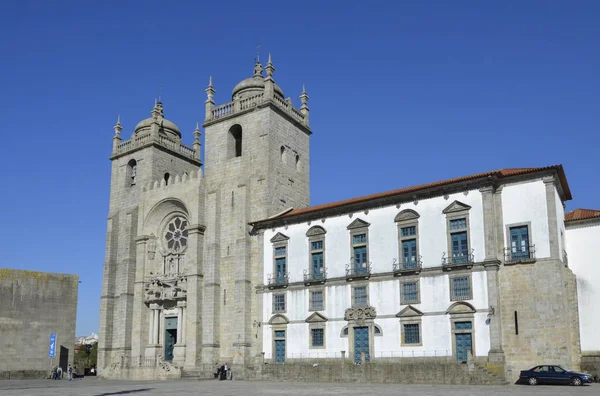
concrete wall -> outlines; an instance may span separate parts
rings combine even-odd
[[[0,378],[40,378],[49,375],[51,364],[48,354],[50,334],[56,333],[57,340],[56,355],[53,364],[58,365],[61,347],[68,348],[68,361],[65,365],[73,362],[79,275],[71,275],[0,268],[0,340]]]

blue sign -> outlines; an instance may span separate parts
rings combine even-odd
[[[57,334],[53,333],[50,335],[49,350],[49,357],[51,358],[55,357],[56,343],[56,335]]]

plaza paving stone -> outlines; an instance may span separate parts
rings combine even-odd
[[[210,396],[214,395],[235,396],[267,396],[284,394],[288,396],[347,395],[388,395],[401,396],[405,395],[434,396],[440,395],[449,396],[509,395],[524,396],[538,395],[542,396],[565,395],[600,395],[600,384],[593,384],[582,387],[560,386],[538,386],[534,387],[519,385],[497,386],[414,385],[386,384],[349,384],[327,383],[275,382],[251,381],[199,381],[189,380],[152,382],[148,381],[111,381],[92,378],[86,378],[82,380],[67,381],[35,380],[10,380],[0,381],[0,395],[5,396],[53,395],[70,396],[107,396],[126,395],[133,396],[156,395],[195,395]]]

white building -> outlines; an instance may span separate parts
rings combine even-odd
[[[344,355],[353,361],[428,356],[450,356],[464,362],[470,352],[479,360],[506,366],[507,371],[519,370],[544,361],[560,362],[570,367],[579,365],[579,344],[576,302],[568,297],[574,293],[574,277],[564,261],[563,201],[570,199],[570,191],[561,165],[543,168],[506,169],[307,208],[291,210],[251,225],[262,240],[264,252],[263,286],[257,287],[262,294],[262,341],[266,359],[280,364],[299,358],[330,358]],[[548,288],[553,288],[555,295],[549,300]],[[537,354],[543,347],[544,356]]]

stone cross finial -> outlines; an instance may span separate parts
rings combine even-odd
[[[118,115],[117,123],[115,124],[113,128],[115,132],[115,137],[120,137],[120,134],[123,128],[120,122],[120,115]]]
[[[270,77],[272,76],[275,70],[271,60],[271,55],[269,52],[268,58],[268,62],[265,68],[266,73],[267,71],[267,76]]]

